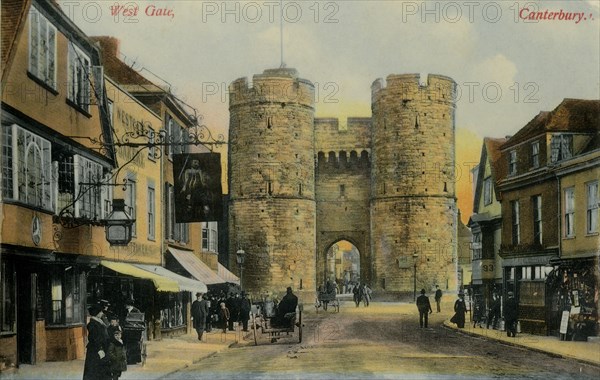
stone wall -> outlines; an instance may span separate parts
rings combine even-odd
[[[291,286],[310,302],[317,286],[326,280],[326,252],[337,241],[346,240],[357,246],[361,256],[361,280],[371,284],[374,289],[391,293],[412,291],[416,264],[418,288],[430,288],[455,283],[457,232],[455,181],[455,83],[451,78],[437,75],[428,76],[426,85],[421,85],[419,75],[390,75],[386,84],[379,79],[372,86],[372,118],[349,118],[342,128],[336,118],[314,118],[314,88],[310,82],[300,79],[294,69],[273,69],[254,76],[252,85],[244,78],[234,81],[230,87],[229,203],[230,259],[235,268],[235,251],[242,247],[247,253],[243,282],[246,291],[281,296],[286,286]]]
[[[408,291],[413,289],[414,264],[417,266],[417,286],[430,290],[435,284],[447,282],[448,271],[456,254],[456,203],[454,185],[455,162],[454,139],[454,102],[455,84],[453,79],[429,74],[426,85],[421,84],[419,75],[388,75],[386,86],[381,78],[372,84],[372,108],[373,112],[372,131],[371,232],[374,267],[374,288],[394,292]]]
[[[243,280],[244,289],[256,297],[265,294],[282,296],[287,286],[291,286],[297,294],[307,292],[306,299],[314,300],[315,280],[315,223],[316,207],[315,203],[314,142],[314,86],[309,82],[299,78],[295,69],[273,69],[254,76],[252,85],[244,78],[234,81],[230,88],[230,141],[229,158],[230,188],[229,250],[230,264],[235,266],[235,252],[242,247],[247,254]]]

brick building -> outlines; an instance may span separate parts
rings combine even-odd
[[[498,185],[502,201],[502,244],[500,254],[503,259],[504,290],[514,292],[519,304],[519,312],[522,329],[526,332],[544,334],[548,333],[546,321],[550,294],[547,295],[546,278],[552,270],[552,264],[560,257],[565,241],[562,234],[564,223],[571,223],[571,219],[559,217],[562,207],[573,207],[570,195],[568,204],[564,204],[562,190],[557,175],[564,176],[556,170],[565,162],[583,153],[597,134],[600,126],[597,100],[566,99],[551,112],[541,112],[532,120],[501,146],[501,165],[507,174]]]

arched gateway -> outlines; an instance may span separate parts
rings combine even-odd
[[[390,75],[385,83],[381,80],[374,81],[372,88],[372,118],[349,118],[343,127],[337,119],[314,118],[315,88],[311,82],[299,78],[295,69],[279,68],[255,75],[250,85],[245,77],[234,81],[230,87],[229,202],[229,253],[231,268],[235,268],[235,252],[242,247],[247,253],[243,279],[243,288],[257,296],[268,295],[281,296],[288,285],[307,302],[314,300],[316,287],[326,280],[327,250],[342,239],[352,243],[360,253],[360,280],[369,284],[377,292],[395,293],[412,292],[415,268],[420,286],[427,287],[453,276],[456,256],[456,200],[454,190],[454,106],[455,83],[451,78],[430,74],[425,85],[420,83],[419,75]]]

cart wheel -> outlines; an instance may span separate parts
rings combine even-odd
[[[255,346],[257,346],[257,331],[256,320],[256,316],[253,315],[252,317],[253,325],[253,334]]]

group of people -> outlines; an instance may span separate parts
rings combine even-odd
[[[516,337],[518,319],[517,302],[514,297],[514,293],[509,290],[504,307],[504,317],[507,336],[512,337]],[[465,300],[465,295],[463,291],[460,291],[457,299],[454,304],[454,314],[449,322],[455,323],[458,328],[464,328],[468,309]],[[426,295],[425,289],[421,289],[421,294],[416,300],[416,305],[419,312],[419,323],[421,328],[428,328],[428,315],[433,312],[429,299]],[[501,298],[494,293],[488,314],[487,323],[487,328],[496,326],[501,317]],[[480,305],[476,303],[474,309],[474,314],[473,319],[474,327],[480,320],[480,316],[483,312]],[[435,299],[438,313],[441,311],[441,305],[442,291],[436,285]]]
[[[127,370],[127,357],[125,344],[123,340],[123,330],[119,322],[120,320],[117,314],[107,312],[110,305],[107,301],[103,300],[87,308],[91,318],[87,326],[87,342],[83,378],[85,380],[117,380],[123,372]],[[128,305],[130,313],[134,306]]]
[[[507,294],[507,298],[504,304],[504,319],[507,336],[512,337],[516,337],[518,321],[518,304],[512,291],[508,291]],[[452,323],[456,323],[459,328],[464,328],[465,322],[465,315],[468,310],[464,298],[465,296],[463,292],[459,292],[459,296],[454,305],[454,309],[455,313],[451,320]],[[499,296],[495,294],[492,299],[487,319],[487,328],[491,326],[495,327],[500,319],[501,309],[501,301]],[[482,314],[483,312],[482,305],[474,305],[482,310],[475,310],[475,314]],[[474,315],[474,325],[478,323],[481,316]]]
[[[191,314],[194,328],[197,333],[199,342],[202,340],[203,333],[212,331],[213,326],[222,329],[223,333],[234,330],[234,323],[239,321],[242,325],[243,331],[248,331],[248,322],[250,318],[251,303],[246,294],[243,290],[240,294],[231,294],[226,299],[223,293],[218,297],[200,293],[196,293],[196,300],[192,303],[191,310]]]
[[[361,284],[360,282],[355,286],[354,286],[352,290],[353,294],[353,299],[355,303],[356,307],[359,307],[361,302],[363,302],[365,307],[369,306],[371,299],[372,291],[370,287],[366,284]]]

